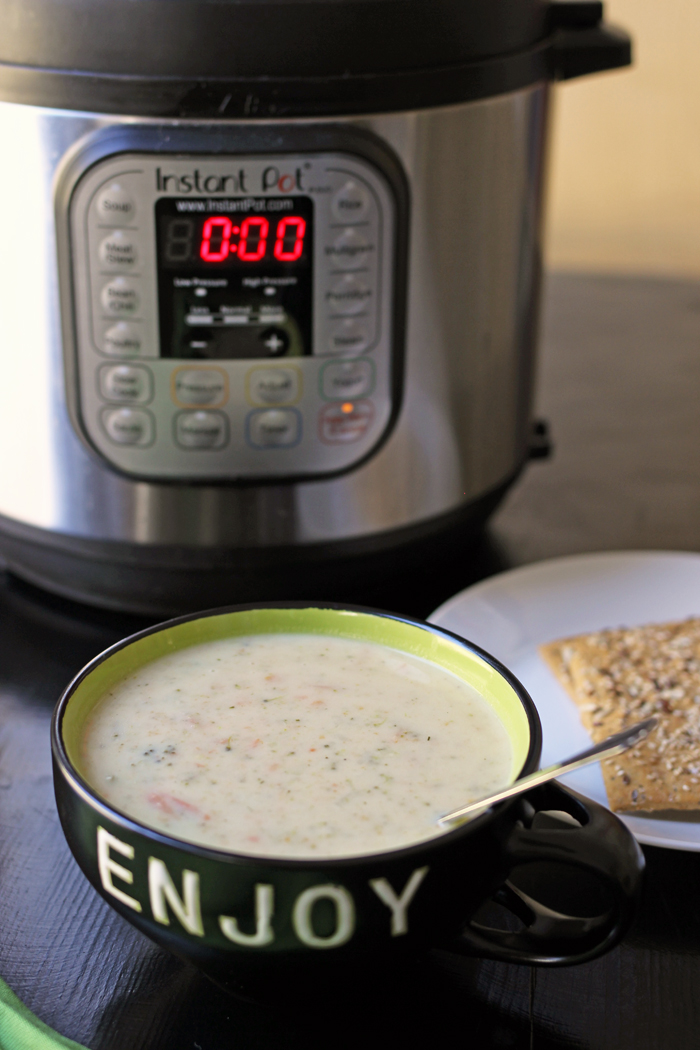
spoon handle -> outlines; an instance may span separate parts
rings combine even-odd
[[[511,785],[500,792],[487,796],[459,809],[444,815],[436,822],[441,825],[453,822],[502,801],[594,762],[617,755],[633,746],[646,736],[657,724],[657,719],[652,717],[618,733],[562,762],[547,767],[516,781]]]

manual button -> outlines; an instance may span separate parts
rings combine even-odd
[[[300,395],[300,375],[295,369],[259,368],[251,371],[248,377],[248,389],[249,399],[253,402],[271,404],[281,404],[295,401]]]
[[[186,368],[177,370],[173,376],[173,398],[177,404],[200,405],[223,404],[227,398],[227,376],[225,372],[219,369],[212,368],[200,369],[190,369]]]
[[[208,411],[196,411],[194,412],[182,412],[177,415],[175,422],[175,438],[178,445],[183,448],[190,449],[213,449],[220,448],[227,444],[228,438],[228,422],[224,413]]]
[[[100,370],[99,379],[100,393],[106,400],[136,402],[149,400],[152,393],[150,372],[145,367],[128,365],[113,365],[104,367]]]
[[[249,443],[255,448],[287,447],[297,444],[301,436],[301,415],[294,409],[273,409],[250,412],[247,421],[247,435]]]
[[[367,359],[330,362],[324,366],[321,375],[321,392],[324,397],[334,400],[345,398],[361,398],[371,393],[374,383],[374,363]]]
[[[152,443],[155,433],[155,426],[153,418],[149,412],[143,409],[125,408],[118,409],[104,409],[101,415],[102,424],[110,439],[118,445],[145,446]]]

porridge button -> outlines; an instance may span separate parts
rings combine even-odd
[[[372,291],[365,281],[354,275],[348,274],[335,283],[326,294],[326,299],[328,310],[331,315],[350,316],[365,312],[371,303]]]
[[[191,449],[214,449],[223,447],[228,441],[228,427],[227,420],[223,413],[207,411],[180,412],[175,421],[175,435],[177,444],[182,448]]]
[[[150,413],[142,409],[126,408],[108,409],[103,412],[102,417],[103,426],[111,440],[117,444],[123,445],[142,446],[150,444],[153,440],[155,431],[154,420]]]
[[[114,182],[100,192],[97,201],[97,213],[100,220],[115,226],[127,226],[131,224],[135,216],[136,208],[134,200],[125,188],[118,182]]]
[[[226,375],[222,370],[210,369],[184,369],[174,373],[175,400],[181,403],[199,405],[225,402],[227,392]]]
[[[301,434],[301,417],[295,409],[275,409],[250,413],[248,420],[248,438],[251,445],[258,448],[285,447],[295,445],[299,441]]]

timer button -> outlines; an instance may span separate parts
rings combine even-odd
[[[335,400],[344,398],[350,399],[363,397],[371,393],[374,383],[374,363],[368,359],[359,360],[330,362],[323,367],[321,375],[321,390],[324,397]]]
[[[336,324],[330,331],[328,343],[329,349],[334,353],[360,353],[368,348],[370,341],[369,333],[366,326],[362,321],[355,319],[347,319]]]
[[[364,312],[368,307],[372,298],[372,290],[361,278],[348,274],[340,279],[326,294],[326,300],[330,313],[338,315],[354,315]]]
[[[301,415],[294,409],[273,409],[250,412],[247,421],[247,436],[249,444],[256,448],[289,447],[298,443],[301,437]]]
[[[176,403],[192,405],[208,405],[216,403],[223,404],[227,397],[227,374],[219,369],[207,368],[205,369],[180,369],[175,372],[173,378],[173,398]]]
[[[327,405],[319,414],[319,435],[322,441],[327,444],[347,444],[357,441],[365,435],[372,423],[374,416],[374,409],[371,401],[351,401]]]
[[[342,232],[331,245],[327,245],[325,251],[327,257],[333,268],[348,270],[356,269],[366,264],[375,249],[375,245],[371,243],[356,229],[348,228]]]
[[[253,402],[269,404],[281,404],[295,401],[299,397],[300,389],[300,374],[294,369],[261,368],[252,370],[248,377],[248,389],[249,399]]]
[[[137,245],[134,238],[122,230],[115,230],[102,240],[98,250],[98,256],[102,264],[107,268],[119,271],[132,269],[136,264],[138,257]]]
[[[115,226],[127,226],[133,221],[136,211],[135,202],[131,196],[119,182],[113,182],[98,195],[97,202],[97,213],[100,220]]]
[[[129,279],[122,277],[117,277],[103,287],[100,298],[103,306],[107,313],[115,315],[133,315],[138,311],[140,300],[135,284]]]
[[[127,402],[139,402],[148,401],[152,394],[151,373],[145,368],[140,366],[124,365],[105,366],[100,370],[99,379],[100,394],[107,400]]]
[[[142,338],[139,329],[129,322],[121,321],[107,329],[103,336],[101,346],[104,353],[115,356],[126,356],[139,354],[142,348]]]
[[[344,222],[359,222],[364,220],[368,213],[370,205],[370,196],[367,190],[358,182],[351,179],[335,194],[332,203],[332,210],[336,218]]]
[[[194,412],[181,412],[176,416],[175,425],[175,440],[180,447],[187,449],[217,449],[226,445],[228,440],[228,422],[224,413],[208,411],[196,411]]]
[[[143,447],[152,444],[155,433],[155,426],[153,418],[149,412],[143,409],[125,408],[118,409],[104,409],[101,416],[103,425],[110,439],[117,444]]]

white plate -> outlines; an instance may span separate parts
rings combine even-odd
[[[678,552],[614,552],[553,559],[499,574],[459,593],[438,608],[429,620],[475,643],[502,661],[525,686],[537,706],[543,726],[543,767],[585,748],[590,742],[574,704],[536,652],[538,645],[561,637],[618,626],[630,626],[700,615],[700,554]],[[622,819],[640,842],[661,847],[700,851],[700,823],[683,820],[659,820],[625,815]],[[607,802],[601,768],[597,764],[562,778],[566,784],[605,806]]]

